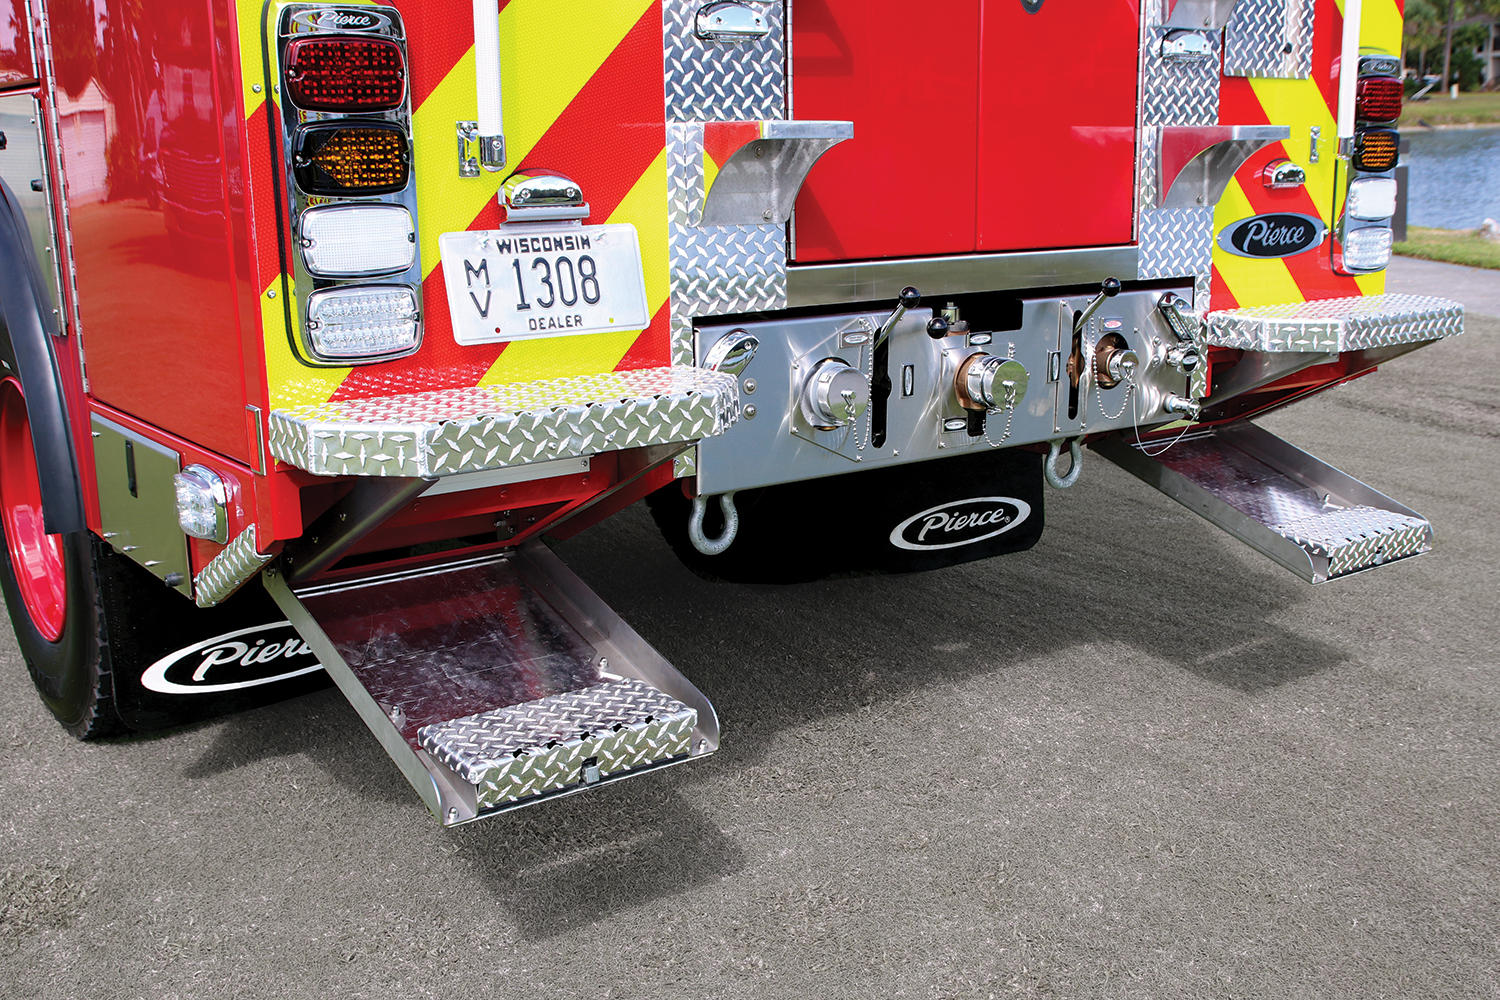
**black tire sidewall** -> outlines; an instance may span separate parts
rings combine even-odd
[[[6,553],[0,560],[0,581],[17,643],[40,697],[60,723],[77,737],[96,735],[110,727],[108,666],[101,631],[102,627],[92,535],[82,531],[61,536],[66,577],[64,629],[55,643],[39,632],[23,599],[4,535],[4,523],[0,520],[0,539],[6,543]]]

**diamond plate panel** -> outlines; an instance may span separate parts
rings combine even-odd
[[[1431,550],[1431,526],[1426,520],[1368,506],[1356,506],[1331,511],[1273,526],[1277,532],[1312,552],[1329,560],[1328,574],[1330,578]]]
[[[583,765],[592,759],[602,777],[688,753],[697,712],[640,680],[623,679],[421,728],[417,736],[422,747],[476,787],[480,808],[490,808],[584,782]]]
[[[692,320],[697,317],[786,308],[787,273],[785,230],[782,225],[699,227],[691,223],[701,215],[705,191],[703,164],[703,126],[701,122],[672,124],[668,129],[670,286],[673,364],[693,365]]]
[[[1332,353],[1433,340],[1463,333],[1463,305],[1440,297],[1386,294],[1224,310],[1210,313],[1204,337],[1207,344],[1266,352],[1307,352]]]
[[[1316,0],[1239,0],[1225,32],[1224,76],[1307,79],[1311,71],[1315,5]]]
[[[476,387],[302,406],[272,412],[270,420],[270,448],[275,457],[316,474],[433,477],[644,446],[694,440],[720,433],[738,419],[738,384],[735,378],[691,366],[586,375],[563,379]]]
[[[258,552],[256,525],[251,524],[235,538],[197,574],[194,580],[194,599],[199,607],[213,607],[226,599],[257,574],[274,557]]]
[[[664,0],[662,5],[665,59],[666,111],[668,122],[779,119],[786,116],[785,41],[785,22],[782,2],[750,2],[766,19],[770,33],[755,41],[733,43],[702,40],[695,31],[696,14],[707,0]]]
[[[1145,209],[1140,212],[1140,278],[1148,278],[1193,276],[1195,282],[1195,302],[1207,304],[1210,289],[1213,237],[1213,208],[1207,207],[1182,209]]]
[[[1204,32],[1212,48],[1212,58],[1186,62],[1165,61],[1160,54],[1162,40],[1168,33],[1168,29],[1153,27],[1146,31],[1147,50],[1143,62],[1142,125],[1172,125],[1217,124],[1219,111],[1219,71],[1222,42],[1220,34]]]

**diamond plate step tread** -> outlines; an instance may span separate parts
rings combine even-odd
[[[738,417],[738,381],[732,376],[690,366],[674,366],[555,379],[347,400],[273,410],[269,420],[269,445],[274,457],[320,476],[358,475],[429,478],[653,445],[694,441],[724,432]]]
[[[419,745],[475,787],[480,809],[492,808],[688,754],[698,712],[644,682],[632,679],[618,679],[586,688],[423,727],[418,733]],[[597,767],[597,774],[585,773],[588,767]]]
[[[1209,345],[1272,353],[1281,352],[1335,353],[1434,340],[1463,333],[1463,305],[1441,297],[1393,293],[1222,310],[1208,313],[1203,339]]]
[[[1430,550],[1431,528],[1426,519],[1361,505],[1336,509],[1270,526],[1278,533],[1317,554],[1328,557],[1330,578]]]

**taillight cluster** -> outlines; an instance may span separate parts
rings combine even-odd
[[[278,47],[287,189],[302,346],[308,361],[344,365],[386,360],[416,351],[421,339],[420,261],[417,253],[415,196],[412,171],[408,65],[401,16],[391,7],[294,4],[281,8]]]
[[[1343,273],[1358,274],[1383,270],[1389,261],[1392,244],[1391,222],[1397,207],[1398,192],[1394,172],[1400,157],[1400,136],[1393,127],[1401,113],[1403,91],[1399,60],[1383,56],[1364,56],[1360,61],[1355,104],[1356,130],[1348,152],[1349,184],[1334,250],[1334,267]]]

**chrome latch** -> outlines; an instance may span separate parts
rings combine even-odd
[[[477,121],[458,121],[456,125],[458,165],[458,176],[467,178],[480,176],[480,148]]]
[[[733,0],[719,0],[701,7],[696,16],[695,32],[698,37],[705,40],[737,43],[756,40],[766,37],[770,31],[769,21],[762,12],[749,4]]]

